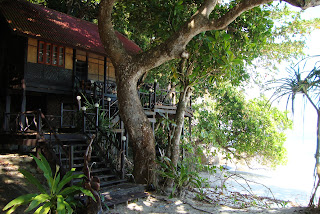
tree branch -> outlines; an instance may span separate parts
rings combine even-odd
[[[284,0],[288,3],[294,6],[299,7],[302,9],[306,9],[310,7],[314,7],[320,5],[320,1],[318,0]]]
[[[113,27],[112,20],[112,14],[113,6],[116,1],[117,0],[101,0],[100,4],[98,21],[100,38],[103,44],[108,56],[110,57],[113,64],[118,64],[126,59],[129,55],[126,51],[121,42],[116,35],[116,33]]]
[[[208,29],[206,30],[220,30],[224,29],[239,16],[244,12],[253,8],[257,6],[271,2],[273,1],[271,0],[254,0],[246,1],[248,0],[243,0],[234,7],[227,12],[227,13],[217,20],[211,20],[210,24],[208,25]]]

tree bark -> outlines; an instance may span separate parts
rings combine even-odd
[[[119,106],[121,119],[124,121],[125,127],[128,132],[131,141],[133,146],[133,151],[134,169],[133,174],[136,182],[142,184],[146,183],[151,184],[155,184],[155,178],[154,174],[155,164],[155,140],[153,135],[153,131],[149,121],[143,110],[138,94],[135,77],[134,79],[129,76],[124,78],[123,75],[117,75],[117,85]]]
[[[177,109],[175,117],[176,126],[172,140],[172,145],[171,158],[172,164],[176,167],[178,163],[180,154],[180,141],[183,127],[184,123],[185,112],[191,96],[192,94],[192,89],[188,87],[182,92],[181,92]]]

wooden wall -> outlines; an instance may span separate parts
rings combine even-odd
[[[73,49],[69,47],[66,47],[65,50],[65,68],[68,69],[72,70],[73,68]]]
[[[86,62],[88,58],[88,79],[90,80],[103,82],[104,80],[104,56],[95,54],[80,50],[76,50],[76,59],[82,61]],[[33,38],[28,38],[28,52],[27,61],[31,63],[37,63],[38,44],[38,40]],[[73,49],[69,47],[65,47],[65,67],[63,68],[71,70],[73,69]],[[107,75],[111,81],[115,81],[115,70],[109,58],[107,58]]]
[[[88,79],[91,80],[102,82],[104,81],[104,56],[91,53],[88,53]],[[109,77],[109,80],[115,81],[115,70],[109,58],[107,58],[107,77]]]
[[[37,48],[38,40],[32,38],[28,38],[28,52],[27,61],[33,63],[37,63]]]

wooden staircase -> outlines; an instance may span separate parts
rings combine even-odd
[[[91,175],[99,178],[100,182],[100,194],[104,197],[103,204],[109,207],[117,204],[122,203],[133,200],[137,198],[146,197],[148,194],[144,191],[145,189],[144,185],[139,185],[132,183],[128,183],[127,179],[121,177],[106,159],[100,156],[94,146],[91,155],[91,161],[90,165],[91,171]],[[75,173],[83,173],[84,161],[84,157],[87,147],[88,137],[82,134],[72,134],[68,133],[66,134],[58,134],[57,136],[60,140],[63,145],[63,149],[57,145],[54,148],[56,155],[61,162],[61,165],[68,169],[75,168]],[[52,141],[52,136],[46,135],[46,140],[54,144],[54,141]],[[74,184],[82,181],[78,179],[71,182]],[[67,155],[65,151],[69,151]]]
[[[54,149],[61,162],[61,164],[69,169],[74,168],[76,169],[75,173],[82,173],[84,165],[84,155],[87,148],[87,139],[84,135],[74,134],[65,134],[66,141],[62,140],[63,144],[64,150],[69,151],[69,154],[65,154],[58,146]],[[108,163],[105,162],[97,153],[95,149],[93,149],[91,157],[91,170],[92,176],[98,177],[100,180],[100,184],[101,188],[125,182],[127,179],[121,179]],[[60,134],[59,137],[60,137],[64,136]],[[78,138],[81,136],[83,138]],[[78,181],[73,181],[76,182]]]

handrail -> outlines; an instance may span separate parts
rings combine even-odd
[[[107,138],[106,139],[108,144],[106,145],[111,145],[113,146],[120,152],[121,156],[121,165],[120,163],[121,168],[120,169],[121,177],[124,178],[124,158],[123,156],[125,155],[126,147],[121,144],[120,145],[120,146],[115,143],[117,142],[112,141],[108,135],[100,128],[98,122],[98,118],[96,118],[96,121],[94,121],[89,117],[87,117],[87,114],[84,110],[83,115],[84,122],[85,124],[87,120],[91,125],[95,126],[96,132],[96,136],[98,136],[98,133]],[[109,157],[108,153],[103,149],[101,145],[97,143],[92,144],[96,147],[98,147],[99,151],[103,153],[101,154],[105,157],[110,160],[110,164],[114,165],[113,164],[113,163]],[[96,113],[96,117],[98,117],[98,109],[97,107]],[[85,134],[89,137],[86,132],[83,133]],[[96,137],[94,142],[96,142],[97,137]],[[83,128],[85,131],[85,126]],[[114,167],[115,169],[117,168],[115,167]]]
[[[38,112],[41,117],[48,126],[48,127],[50,131],[50,133],[52,133],[58,145],[63,149],[66,154],[68,154],[68,151],[64,149],[66,148],[63,147],[63,145],[61,141],[57,135],[57,134],[55,130],[50,123],[50,122],[42,112],[40,108],[38,111]],[[42,135],[43,135],[42,131],[38,134],[42,133]]]
[[[15,120],[17,124],[15,125],[19,125],[21,129],[21,133],[25,133],[29,130],[35,133],[36,133],[37,137],[38,140],[42,139],[44,142],[48,142],[44,135],[44,133],[42,127],[45,124],[49,130],[51,135],[51,133],[52,133],[55,139],[55,144],[62,148],[63,151],[68,155],[69,155],[68,151],[64,148],[62,143],[56,133],[55,130],[46,116],[42,113],[41,109],[37,109],[39,110],[31,111],[21,112],[14,114],[6,113],[7,115],[5,116],[12,115],[17,115],[15,119]],[[28,118],[26,118],[30,116],[32,116],[32,122],[28,124]],[[55,161],[58,163],[62,168],[61,160],[60,159]],[[33,124],[34,126],[34,130],[30,129]],[[22,117],[26,117],[25,121],[24,122]],[[27,123],[24,127],[23,123]],[[20,132],[18,131],[16,130],[16,132]],[[55,155],[52,157],[56,157]],[[47,151],[50,152],[52,151]]]
[[[94,127],[95,125],[95,127],[99,132],[101,134],[105,137],[107,137],[108,141],[114,145],[112,146],[115,146],[119,151],[120,149],[114,142],[109,140],[109,136],[106,134],[105,133],[97,124],[96,126],[96,122],[95,122],[89,117],[87,117],[87,114],[89,114],[84,112],[84,114],[83,114],[87,122],[88,120]]]

